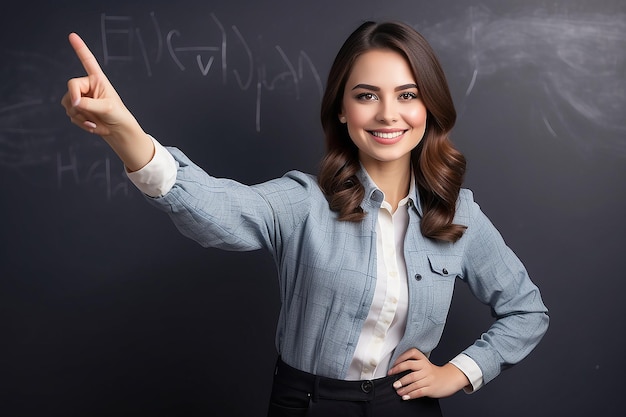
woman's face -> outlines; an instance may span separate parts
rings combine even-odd
[[[410,164],[410,153],[419,143],[424,135],[426,125],[427,111],[420,97],[416,81],[408,63],[402,55],[392,50],[381,49],[368,51],[357,58],[346,83],[342,103],[342,110],[339,116],[341,122],[346,123],[350,137],[359,150],[359,159],[367,171],[391,164]]]

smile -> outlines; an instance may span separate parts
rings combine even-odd
[[[405,131],[386,132],[374,131],[370,131],[371,134],[379,138],[386,139],[393,139],[398,137],[405,133]]]
[[[394,131],[386,131],[388,132],[380,131],[368,131],[373,137],[375,141],[381,144],[386,145],[391,145],[397,143],[401,138],[408,130],[396,130]]]

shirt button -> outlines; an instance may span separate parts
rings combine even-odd
[[[367,381],[363,381],[361,385],[361,388],[364,393],[369,393],[371,392],[373,388],[373,384],[372,381],[368,380]]]
[[[414,278],[418,281],[420,281],[422,278],[421,274],[415,274]]]
[[[445,268],[444,267],[442,271],[443,273],[443,274],[447,275],[448,274],[448,270]]]

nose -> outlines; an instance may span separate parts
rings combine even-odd
[[[397,122],[399,118],[398,113],[397,104],[392,100],[381,100],[378,109],[377,120],[384,123],[389,124]]]

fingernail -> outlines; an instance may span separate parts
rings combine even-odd
[[[405,395],[401,397],[403,398],[401,399],[406,400],[410,400],[410,396],[409,395]]]
[[[81,98],[79,97],[75,99],[72,103],[72,104],[74,107],[78,106],[81,100]]]
[[[393,383],[393,387],[396,389],[398,389],[402,387],[402,383],[400,381],[396,381]]]
[[[97,125],[94,123],[90,121],[86,121],[85,120],[84,125],[87,127],[91,129],[96,129]]]

